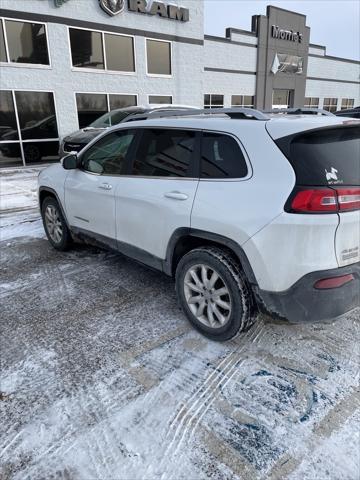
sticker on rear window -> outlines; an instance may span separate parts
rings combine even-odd
[[[342,184],[343,182],[343,180],[339,180],[338,175],[338,170],[333,167],[332,167],[330,171],[327,171],[327,169],[325,169],[326,179],[329,185],[330,184]]]

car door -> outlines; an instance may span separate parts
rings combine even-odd
[[[136,132],[127,129],[114,131],[101,138],[80,156],[80,168],[69,172],[65,184],[65,205],[67,216],[70,226],[85,231],[95,234],[99,240],[116,239],[115,214],[115,179],[125,171],[128,155]]]
[[[151,127],[140,130],[129,176],[122,178],[118,177],[115,193],[116,211],[116,234],[120,247],[128,245],[135,247],[134,256],[138,256],[139,252],[144,251],[159,259],[165,259],[167,246],[172,234],[177,228],[190,227],[191,212],[198,183],[196,160],[198,148],[198,133],[192,130],[180,129],[168,129]]]

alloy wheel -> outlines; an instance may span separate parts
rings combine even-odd
[[[45,221],[46,227],[50,237],[54,243],[60,243],[62,239],[63,235],[63,229],[61,220],[59,214],[58,210],[52,205],[47,205],[45,212]]]
[[[190,310],[197,319],[199,321],[206,326],[212,328],[220,328],[226,325],[231,316],[232,308],[232,304],[230,292],[226,283],[217,271],[210,267],[204,264],[199,264],[191,267],[186,273],[184,280],[184,293],[187,304]]]

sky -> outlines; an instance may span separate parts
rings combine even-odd
[[[266,5],[272,5],[307,15],[307,24],[311,29],[310,42],[326,46],[328,55],[360,60],[360,0],[354,0],[270,0],[205,0],[205,33],[218,36],[225,36],[225,28],[230,27],[251,30],[251,17],[258,14],[266,15]]]

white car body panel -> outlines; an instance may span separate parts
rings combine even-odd
[[[334,247],[334,239],[338,223],[338,215],[309,215],[289,214],[284,212],[242,246],[252,267],[260,289],[275,292],[281,292],[288,289],[301,278],[305,275],[317,271],[338,268],[338,264]]]
[[[198,183],[198,180],[184,179],[151,178],[135,177],[117,177],[115,181],[116,187],[115,193],[116,201],[116,237],[118,241],[137,247],[161,259],[165,259],[168,243],[174,231],[180,227],[190,227],[191,212]],[[174,197],[184,196],[184,199],[169,198],[174,193]]]
[[[338,262],[340,267],[353,264],[360,261],[360,211],[355,211],[351,212],[343,212],[339,214],[340,219],[340,223],[336,233],[335,245]]]
[[[65,211],[65,181],[67,176],[69,172],[65,170],[60,163],[48,167],[41,171],[38,177],[38,187],[47,187],[55,191]]]
[[[103,175],[97,175],[78,170],[70,170],[65,183],[65,205],[68,222],[71,226],[84,229],[112,239],[115,239],[115,201],[113,181],[114,177]],[[101,187],[108,184],[112,189],[107,190]]]
[[[265,122],[259,122],[259,132],[251,131],[252,126],[240,124],[236,136],[241,142],[246,152],[251,165],[250,177],[246,179],[232,180],[200,180],[191,220],[191,227],[219,234],[237,242],[240,246],[275,218],[283,212],[285,199],[289,196],[295,184],[295,174],[291,166],[268,135],[265,129]],[[258,141],[261,134],[261,142]],[[226,132],[222,126],[222,131]]]

